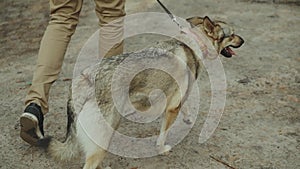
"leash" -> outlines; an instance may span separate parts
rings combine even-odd
[[[176,16],[172,14],[160,0],[157,0],[157,1],[162,7],[172,20],[175,24],[176,23],[179,28],[182,29],[183,27],[178,21],[176,17],[174,17]]]

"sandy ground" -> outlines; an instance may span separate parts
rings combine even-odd
[[[105,160],[104,164],[115,169],[177,169],[228,168],[225,163],[234,168],[249,169],[295,169],[300,168],[300,79],[300,56],[299,41],[300,33],[300,8],[298,0],[214,0],[187,0],[183,1],[165,0],[166,5],[177,15],[183,17],[198,15],[202,16],[206,15],[226,21],[234,26],[236,30],[246,41],[245,45],[237,51],[240,56],[229,59],[222,58],[226,74],[228,86],[227,100],[224,114],[218,127],[213,136],[204,144],[198,144],[198,137],[208,111],[210,91],[207,75],[203,74],[200,81],[203,93],[200,111],[197,122],[189,134],[180,144],[173,148],[169,155],[142,159],[130,159],[109,154]],[[19,117],[23,109],[23,101],[31,81],[36,57],[40,41],[48,19],[48,2],[29,0],[25,1],[12,0],[8,1],[0,1],[0,37],[0,75],[0,98],[1,102],[0,111],[0,153],[0,169],[24,168],[45,168],[58,169],[65,168],[76,169],[82,167],[84,161],[74,161],[66,163],[55,161],[42,150],[28,145],[19,138]],[[76,58],[82,46],[97,29],[97,19],[93,10],[93,1],[85,1],[77,31],[73,37],[66,56],[62,72],[59,78],[52,88],[50,102],[50,112],[46,115],[45,128],[47,134],[63,140],[66,123],[66,107],[67,91]],[[162,12],[161,8],[153,1],[139,0],[128,0],[127,9],[128,13],[151,11]],[[132,51],[146,46],[152,41],[159,40],[160,37],[147,35],[126,40],[126,50]]]

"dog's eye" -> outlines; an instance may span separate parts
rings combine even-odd
[[[224,38],[225,38],[229,37],[234,36],[234,30],[232,28],[228,27],[223,27],[225,28],[222,28],[224,34]]]
[[[231,35],[232,33],[230,29],[228,28],[223,28],[223,33],[224,31],[225,36]]]

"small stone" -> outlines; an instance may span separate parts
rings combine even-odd
[[[295,78],[295,82],[298,83],[300,83],[300,76],[296,76]]]
[[[245,84],[247,84],[251,82],[249,78],[247,76],[246,78],[239,80],[238,83]]]

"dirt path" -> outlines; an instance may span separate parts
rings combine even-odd
[[[259,1],[243,0],[204,0],[200,1],[194,0],[177,1],[171,0],[165,0],[166,5],[177,15],[183,17],[198,15],[202,16],[206,15],[226,21],[232,24],[240,35],[246,40],[246,44],[236,52],[240,55],[231,59],[222,59],[226,74],[228,86],[226,108],[220,124],[213,136],[209,141],[203,144],[198,144],[198,137],[209,108],[209,85],[207,75],[202,75],[200,83],[204,92],[202,99],[198,120],[189,135],[166,156],[160,156],[144,159],[132,159],[111,155],[106,158],[105,163],[115,169],[170,169],[178,169],[227,168],[220,160],[235,168],[276,169],[286,168],[291,169],[300,168],[300,103],[300,65],[299,32],[300,22],[300,6],[293,3],[298,1],[280,0],[273,3],[266,0]],[[1,1],[0,21],[0,75],[0,123],[1,130],[0,135],[0,169],[25,168],[45,168],[58,169],[65,168],[76,169],[82,166],[82,161],[74,161],[66,163],[54,161],[41,150],[27,145],[19,137],[19,129],[18,120],[23,108],[23,100],[31,80],[36,56],[40,40],[48,19],[48,2],[31,0],[25,1],[14,0],[10,1]],[[46,115],[45,128],[47,134],[63,139],[66,123],[65,107],[68,87],[76,58],[80,49],[86,41],[97,29],[97,20],[93,10],[93,1],[85,1],[78,27],[67,52],[62,72],[59,79],[52,88],[50,102],[51,108],[50,113]],[[130,0],[127,6],[128,13],[149,11],[156,12],[162,12],[161,8],[151,1],[142,0]],[[138,37],[127,41],[128,51],[145,46],[158,37],[152,36],[148,40],[143,37]]]

